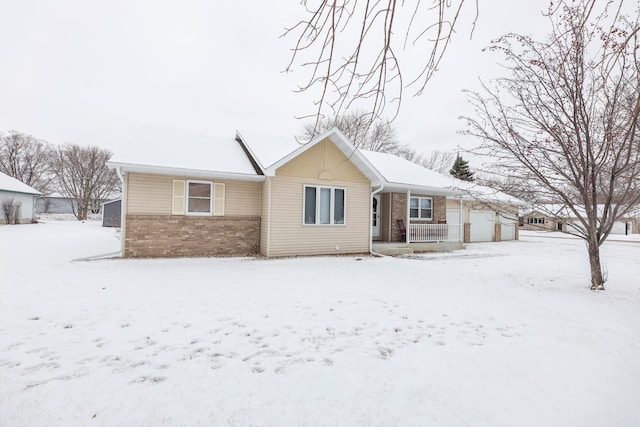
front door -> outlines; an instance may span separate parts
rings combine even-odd
[[[374,195],[372,201],[372,216],[371,220],[372,232],[372,238],[380,238],[380,196]]]

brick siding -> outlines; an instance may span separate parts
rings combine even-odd
[[[391,213],[392,217],[391,226],[391,241],[397,242],[402,241],[401,237],[400,228],[399,228],[396,220],[401,219],[405,222],[405,227],[409,228],[406,220],[407,214],[407,200],[406,193],[391,193]],[[433,217],[432,221],[427,220],[413,219],[412,222],[416,224],[437,224],[441,221],[446,221],[446,197],[442,196],[435,196],[411,194],[411,197],[431,197],[433,202],[433,209],[432,213]]]
[[[209,217],[187,216],[157,215],[126,215],[126,226],[125,257],[186,257],[209,256],[238,256],[258,253],[260,237],[260,217]]]

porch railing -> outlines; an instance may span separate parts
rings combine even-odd
[[[429,242],[452,241],[458,242],[461,241],[460,237],[460,225],[456,224],[410,224],[409,229],[409,242]]]

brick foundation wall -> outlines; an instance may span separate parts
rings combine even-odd
[[[126,226],[125,257],[181,257],[246,255],[258,253],[260,238],[260,217],[209,217],[187,216],[157,215],[126,215]]]

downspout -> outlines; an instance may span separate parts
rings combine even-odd
[[[464,243],[464,222],[463,201],[463,197],[461,194],[459,197],[459,241],[460,243]]]
[[[119,165],[115,170],[117,175],[121,181],[122,185],[121,204],[121,219],[120,230],[121,246],[120,257],[124,257],[125,250],[126,232],[126,216],[127,196],[126,182],[123,175]]]
[[[373,226],[372,222],[373,206],[373,196],[374,196],[378,193],[384,189],[384,184],[381,184],[379,188],[371,193],[370,198],[370,210],[369,219],[370,223],[369,246],[369,253],[375,256],[384,256],[381,254],[377,253],[373,251],[373,243],[372,238]]]

